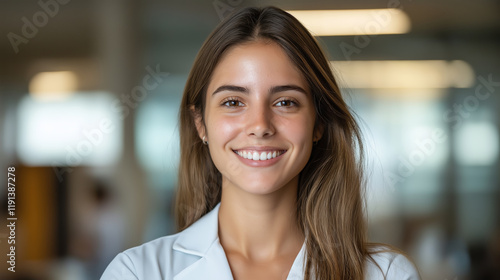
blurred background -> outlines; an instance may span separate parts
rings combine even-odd
[[[30,1],[19,0],[0,2],[0,182],[0,261],[0,279],[98,279],[105,267],[118,252],[175,231],[172,217],[178,157],[178,107],[188,72],[203,41],[219,22],[232,11],[248,6],[274,5],[292,12],[314,33],[327,52],[349,103],[358,115],[364,132],[368,161],[367,211],[371,240],[393,244],[406,251],[418,266],[424,279],[500,279],[499,97],[500,93],[500,1],[426,0],[284,1],[218,0],[214,1],[50,0]],[[11,228],[4,226],[15,220],[15,274],[9,271]],[[9,204],[7,181],[15,175],[15,205]],[[313,15],[299,10],[316,10]]]

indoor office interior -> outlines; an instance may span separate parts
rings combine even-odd
[[[56,280],[63,279],[96,280],[116,254],[126,249],[175,232],[173,213],[179,155],[179,106],[186,79],[198,51],[206,37],[231,12],[249,6],[277,6],[295,15],[315,36],[326,52],[346,100],[359,119],[365,143],[367,180],[365,209],[371,241],[388,243],[404,250],[414,260],[424,280],[479,280],[500,279],[500,167],[499,163],[500,81],[500,1],[496,0],[369,0],[342,1],[254,0],[141,0],[47,0],[33,1],[20,0],[0,2],[0,167],[0,279]],[[15,273],[9,271],[10,229],[4,225],[9,222],[8,167],[15,167]]]

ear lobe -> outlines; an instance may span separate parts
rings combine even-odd
[[[192,105],[191,104],[190,109],[197,131],[200,138],[201,140],[205,135],[206,137],[206,132],[202,116],[200,111],[196,109],[194,105]]]
[[[316,124],[315,127],[313,135],[313,142],[317,142],[318,141],[322,138],[324,131],[324,126],[321,124]]]

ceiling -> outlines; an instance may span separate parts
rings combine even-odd
[[[437,56],[445,55],[448,49],[435,42],[456,40],[479,42],[485,46],[491,45],[497,48],[500,37],[500,1],[488,0],[473,1],[461,0],[443,0],[439,1],[427,0],[368,0],[334,1],[316,0],[312,1],[284,0],[263,1],[259,0],[217,0],[213,1],[193,0],[184,1],[176,0],[155,0],[114,2],[110,0],[100,1],[70,0],[66,5],[59,5],[58,11],[43,24],[25,44],[20,43],[17,55],[8,37],[12,33],[22,36],[23,19],[32,22],[34,16],[42,10],[37,1],[17,0],[18,1],[0,1],[0,33],[3,38],[0,42],[0,81],[12,76],[26,75],[28,66],[43,59],[95,59],[100,47],[99,42],[103,27],[112,31],[112,27],[105,27],[108,15],[102,13],[101,9],[108,4],[123,6],[123,15],[130,31],[135,33],[134,42],[138,47],[137,55],[146,61],[157,60],[165,61],[174,72],[186,72],[202,42],[220,20],[214,5],[222,3],[233,7],[274,5],[286,9],[340,9],[385,8],[389,5],[395,5],[406,12],[411,19],[412,27],[410,34],[394,36],[386,36],[371,46],[369,50],[385,50],[388,46],[401,45],[396,51],[391,50],[390,54],[403,55],[413,52],[411,44],[420,44],[425,48],[435,48]],[[322,38],[327,44],[338,42],[339,38]],[[374,51],[367,51],[361,58],[371,57]],[[117,15],[110,12],[109,19]],[[54,0],[46,2],[56,3]]]

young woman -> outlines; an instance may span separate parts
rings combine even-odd
[[[269,7],[243,9],[221,23],[205,42],[196,59],[185,88],[180,114],[181,157],[176,211],[179,233],[152,241],[119,254],[106,270],[101,279],[260,279],[388,279],[392,280],[419,279],[416,269],[404,256],[386,247],[367,243],[361,193],[363,185],[362,148],[359,129],[342,97],[325,56],[315,40],[297,20],[283,10]]]

